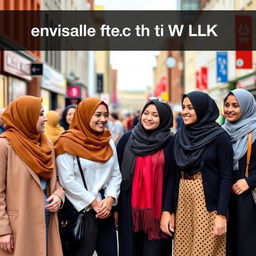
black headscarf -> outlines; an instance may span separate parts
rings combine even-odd
[[[182,171],[186,171],[188,173],[192,173],[196,170],[198,170],[202,167],[201,158],[201,154],[205,149],[207,145],[211,142],[223,132],[225,132],[221,127],[221,126],[215,122],[219,115],[219,111],[217,106],[214,100],[207,94],[203,92],[199,91],[194,91],[183,95],[182,103],[184,98],[188,97],[196,112],[197,120],[195,123],[188,125],[183,125],[177,132],[175,136],[175,148],[174,153],[176,162],[178,166]]]
[[[66,130],[70,129],[69,128],[69,125],[66,120],[66,117],[69,109],[73,108],[76,109],[76,106],[72,105],[67,106],[64,110],[63,109],[62,116],[60,121],[60,125]]]
[[[145,156],[153,154],[157,152],[162,149],[165,143],[172,134],[170,130],[173,124],[173,116],[172,111],[169,105],[157,99],[153,99],[148,101],[143,108],[141,113],[143,114],[146,108],[151,104],[155,105],[159,114],[160,122],[159,126],[153,130],[147,130],[142,126],[141,121],[133,128],[132,133],[125,147],[123,159],[121,168],[123,178],[122,189],[126,190],[130,187],[136,159],[137,156]]]

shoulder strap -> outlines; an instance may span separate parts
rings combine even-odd
[[[87,187],[84,176],[81,165],[80,160],[80,159],[77,155],[76,157],[77,161],[80,172],[83,182],[85,188],[87,189]]]
[[[245,176],[248,177],[249,167],[251,154],[252,142],[252,133],[251,131],[248,135],[248,147],[247,154],[246,167]]]

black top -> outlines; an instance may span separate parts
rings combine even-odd
[[[203,172],[202,173],[203,184],[206,201],[207,210],[210,211],[217,210],[217,214],[223,215],[227,216],[227,210],[232,191],[231,189],[233,182],[234,171],[233,170],[233,152],[232,145],[229,138],[228,134],[225,132],[220,134],[215,140],[208,144],[201,156],[202,167],[199,171]],[[177,172],[177,176],[180,177],[180,172],[176,167]]]
[[[255,188],[256,186],[256,140],[252,145],[252,149],[251,153],[249,169],[249,174],[247,178],[245,178],[245,175],[246,165],[247,155],[247,151],[246,153],[239,161],[239,169],[236,171],[234,171],[234,178],[236,182],[239,179],[243,179],[244,177],[246,180],[250,188]]]
[[[127,190],[121,189],[119,198],[119,202],[116,208],[117,211],[118,209],[119,215],[118,233],[119,237],[119,255],[124,256],[137,256],[135,238],[133,232],[132,212],[131,203],[131,187]],[[174,157],[174,141],[172,135],[165,143],[163,148],[164,152],[165,164],[164,173],[163,196],[163,202],[162,211],[174,212],[176,208],[176,199],[177,195],[171,193],[175,193],[178,191],[177,187],[172,188],[178,184],[177,179],[175,179],[177,172],[174,168],[175,168]],[[132,132],[126,132],[120,139],[117,146],[117,153],[119,164],[122,167],[123,156],[124,150],[127,142]],[[166,243],[170,244],[170,240],[166,240]],[[170,255],[169,251],[168,254],[163,255]]]
[[[161,210],[165,211],[174,212],[176,207],[175,204],[175,197],[170,193],[175,193],[176,196],[176,191],[172,190],[172,186],[176,186],[177,180],[176,171],[173,169],[177,167],[176,166],[174,160],[174,140],[172,135],[166,142],[163,149],[164,150],[165,164],[164,172],[163,197],[163,209]],[[129,138],[131,134],[131,130],[130,132],[125,133],[120,139],[117,146],[117,153],[119,165],[122,166],[123,157],[124,149]],[[122,169],[121,172],[122,174]]]

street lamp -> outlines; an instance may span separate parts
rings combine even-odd
[[[171,102],[171,92],[172,76],[172,70],[171,70],[176,64],[176,59],[170,55],[170,56],[167,57],[166,61],[166,65],[168,68],[168,94],[169,102]],[[167,53],[170,54],[171,54],[171,52]]]

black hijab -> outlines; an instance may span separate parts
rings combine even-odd
[[[175,149],[174,151],[176,163],[181,171],[185,171],[191,173],[202,168],[203,163],[201,163],[201,155],[209,143],[210,143],[223,132],[225,132],[221,127],[221,126],[215,122],[219,115],[219,111],[217,106],[214,100],[207,94],[203,92],[199,91],[194,91],[183,95],[182,103],[184,98],[188,97],[195,110],[197,118],[196,122],[190,125],[183,125],[177,132],[175,136]]]
[[[151,104],[155,105],[159,114],[160,122],[159,126],[153,130],[147,130],[142,126],[141,121],[133,128],[132,133],[125,147],[123,159],[121,169],[123,178],[122,189],[126,190],[130,187],[135,164],[137,156],[145,156],[153,154],[157,152],[162,149],[165,143],[169,138],[172,134],[170,130],[173,124],[173,116],[172,111],[170,107],[167,103],[162,102],[158,99],[154,99],[148,101],[143,108],[141,113],[143,114],[146,108]]]

